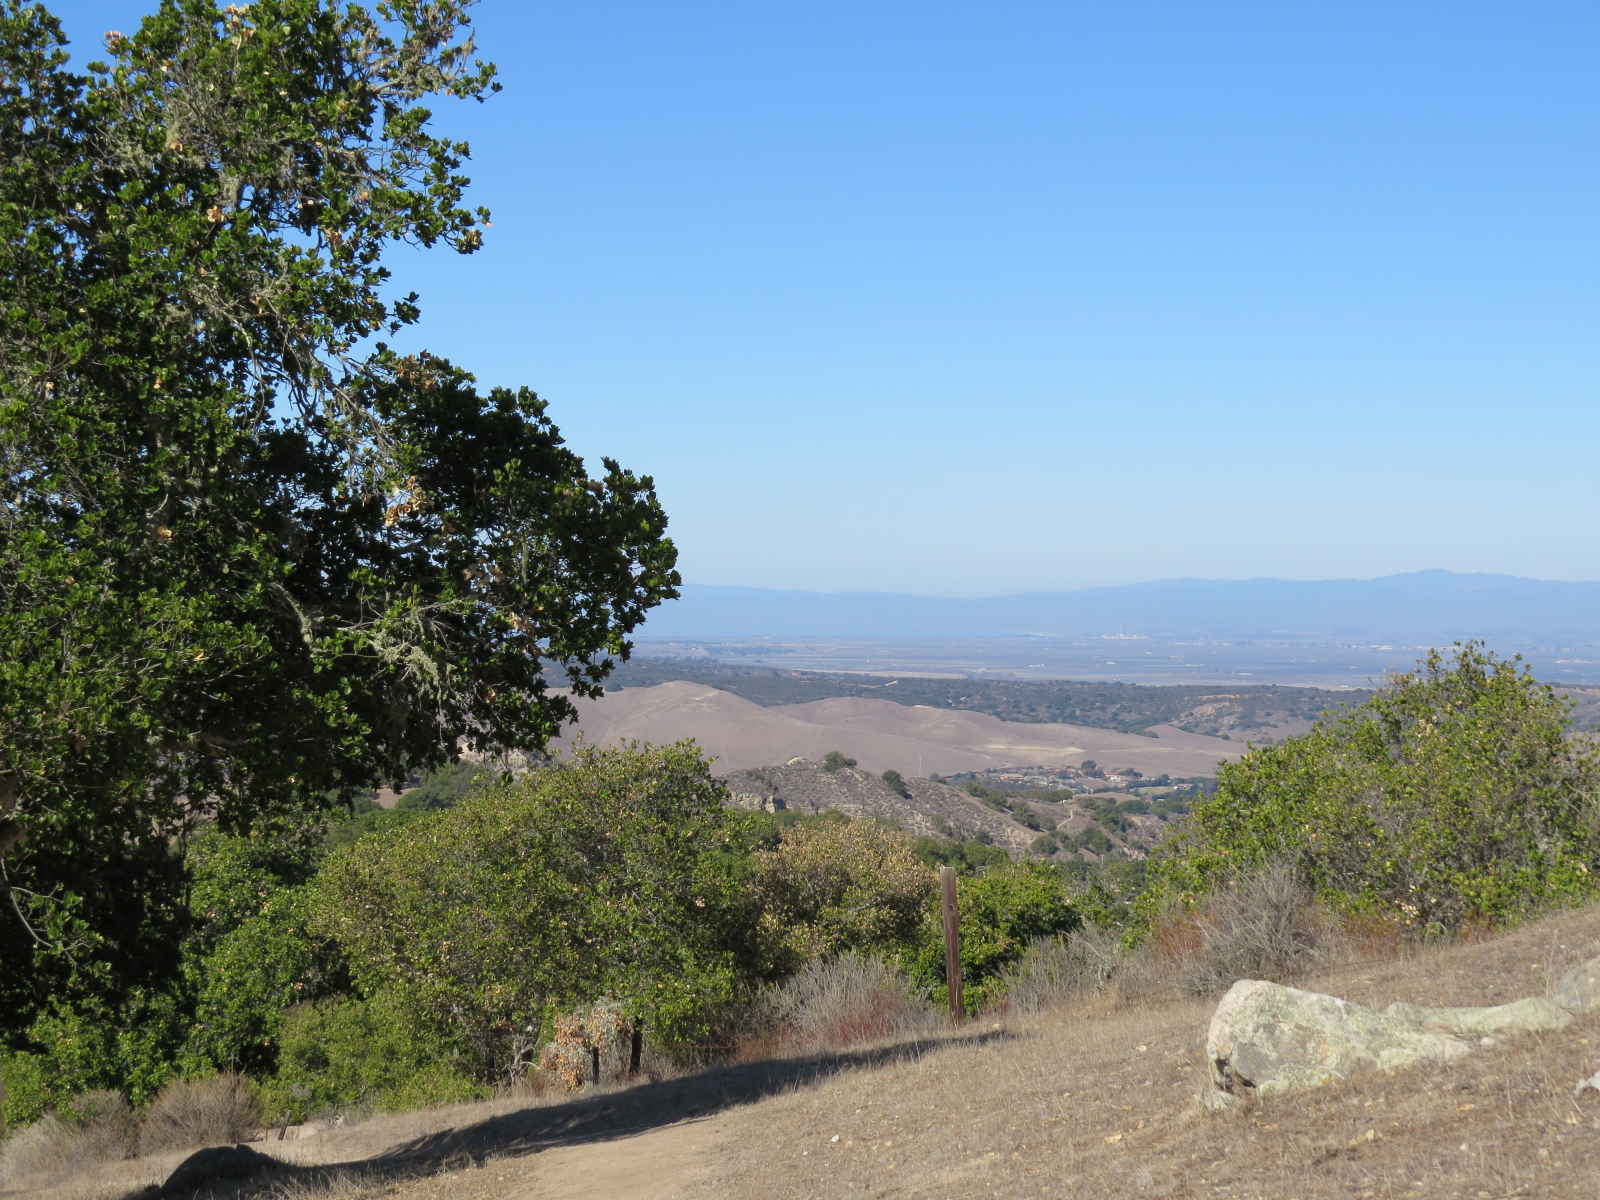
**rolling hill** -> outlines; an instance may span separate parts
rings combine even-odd
[[[1189,777],[1212,774],[1219,762],[1238,756],[1240,744],[1158,725],[1146,736],[1078,725],[1006,722],[982,713],[898,704],[887,700],[847,698],[765,707],[706,685],[672,681],[652,687],[629,688],[592,700],[576,700],[580,720],[552,748],[558,753],[578,737],[602,746],[628,740],[670,742],[693,737],[713,760],[719,774],[769,765],[798,757],[820,760],[831,750],[839,750],[873,773],[891,769],[916,777],[1021,765],[1072,765],[1090,757],[1110,766],[1130,766],[1149,776]]]

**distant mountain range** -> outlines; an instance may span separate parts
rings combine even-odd
[[[686,584],[682,597],[657,609],[639,632],[646,638],[776,637],[781,638],[914,638],[1041,634],[1064,635],[1123,633],[1162,637],[1203,636],[1450,639],[1473,637],[1600,642],[1600,582],[1544,581],[1505,575],[1426,570],[1367,580],[1173,580],[1059,592],[963,599],[880,593],[829,593]]]

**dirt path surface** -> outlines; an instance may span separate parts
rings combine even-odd
[[[676,1200],[703,1180],[718,1152],[726,1121],[725,1117],[683,1122],[620,1142],[593,1146],[561,1148],[537,1157],[533,1165],[533,1179],[525,1188],[504,1194],[504,1200],[601,1200],[607,1196],[619,1200]]]
[[[716,1160],[726,1123],[723,1117],[689,1119],[625,1138],[557,1147],[521,1157],[487,1159],[481,1167],[446,1170],[443,1174],[394,1186],[383,1194],[398,1200],[679,1200],[707,1179],[709,1165]]]

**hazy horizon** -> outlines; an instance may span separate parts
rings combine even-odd
[[[1103,581],[999,590],[932,591],[907,588],[878,588],[770,586],[734,580],[725,581],[702,578],[685,578],[683,586],[792,592],[831,596],[865,595],[910,596],[932,599],[972,600],[1008,598],[1023,595],[1182,583],[1319,583],[1373,582],[1407,576],[1442,576],[1515,580],[1538,583],[1600,583],[1600,572],[1562,577],[1525,575],[1501,571],[1470,571],[1430,566],[1363,576],[1246,574],[1234,575],[1158,575]]]

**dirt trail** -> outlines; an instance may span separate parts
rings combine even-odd
[[[556,1146],[533,1154],[487,1160],[482,1167],[468,1167],[398,1185],[384,1195],[398,1200],[680,1200],[705,1180],[719,1152],[727,1121],[721,1116],[688,1119],[648,1131],[610,1140]]]
[[[690,1120],[614,1142],[559,1148],[535,1156],[528,1166],[531,1178],[525,1186],[501,1194],[508,1200],[677,1200],[706,1177],[718,1151],[727,1122],[726,1117]]]

